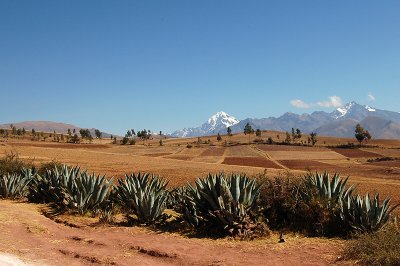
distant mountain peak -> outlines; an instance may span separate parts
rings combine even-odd
[[[181,130],[178,130],[172,133],[171,136],[180,137],[193,137],[198,136],[211,135],[220,133],[225,134],[226,132],[226,128],[237,124],[241,121],[223,111],[220,111],[210,117],[207,121],[199,127],[189,128],[185,128]]]
[[[231,116],[223,111],[220,111],[215,114],[208,119],[208,124],[214,127],[219,125],[217,124],[222,124],[226,127],[229,127],[238,123],[239,123],[239,120],[232,116]]]

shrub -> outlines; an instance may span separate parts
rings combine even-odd
[[[288,176],[280,176],[273,178],[269,178],[265,176],[259,176],[259,182],[263,183],[260,190],[260,197],[258,203],[263,209],[263,214],[268,221],[268,225],[273,229],[295,228],[294,220],[296,220],[297,210],[300,201],[299,190],[301,179],[286,175]]]
[[[371,233],[358,234],[355,239],[347,242],[344,251],[344,259],[349,260],[356,260],[365,265],[400,265],[400,236],[399,223],[395,220],[386,225],[381,230]]]
[[[18,153],[13,151],[9,151],[5,153],[4,157],[0,159],[0,175],[4,175],[8,173],[11,174],[20,174],[23,169],[25,169],[34,168],[34,167],[33,163],[24,161],[20,159]]]
[[[166,190],[167,182],[161,178],[147,173],[143,174],[139,173],[136,176],[133,172],[130,176],[126,175],[125,178],[118,179],[118,185],[116,188],[116,196],[119,203],[125,210],[127,215],[134,214],[138,222],[145,224],[155,224],[164,221],[169,217],[163,213],[166,207],[168,196],[168,191]]]
[[[230,235],[234,237],[247,238],[257,233],[263,234],[267,232],[262,225],[255,222],[256,201],[259,195],[260,186],[255,179],[251,179],[244,175],[233,174],[227,177],[223,173],[215,175],[209,174],[205,179],[197,179],[195,187],[189,184],[181,193],[183,195],[177,204],[180,208],[181,213],[188,223],[195,226],[199,229],[201,226],[205,226],[209,232],[214,229],[217,234]]]
[[[39,175],[43,175],[49,170],[53,170],[54,168],[61,169],[62,169],[63,165],[61,162],[54,160],[52,160],[52,161],[44,163],[41,164],[37,171],[37,172]]]
[[[285,177],[279,176],[274,179],[266,178],[265,183],[261,191],[260,202],[265,218],[269,221],[269,225],[273,228],[282,230],[287,229],[303,232],[315,236],[334,236],[346,234],[349,230],[344,224],[340,218],[340,202],[341,195],[351,193],[352,187],[346,188],[347,179],[341,180],[339,175],[336,175],[331,179],[327,173],[317,174],[308,174],[302,178],[296,178],[289,175]]]

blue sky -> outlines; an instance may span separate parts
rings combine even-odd
[[[168,132],[185,127],[199,125],[215,112],[222,110],[238,118],[278,116],[287,111],[299,113],[321,110],[330,111],[340,105],[352,100],[379,108],[399,111],[400,81],[400,1],[188,1],[100,1],[30,1],[1,0],[0,5],[0,123],[34,120],[47,120],[71,123],[84,127],[95,127],[109,132],[122,134],[129,128],[143,128]]]

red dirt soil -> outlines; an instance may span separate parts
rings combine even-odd
[[[164,157],[170,159],[183,160],[188,161],[192,159],[194,157],[192,157],[185,155],[171,155]]]
[[[270,168],[283,169],[278,165],[276,164],[272,161],[262,157],[225,157],[223,163],[224,164],[233,165],[250,166],[257,167]]]
[[[151,153],[149,154],[144,154],[144,156],[154,157],[158,157],[170,155],[173,153]]]
[[[223,147],[213,147],[209,148],[200,154],[200,156],[223,156],[225,151],[225,148]]]
[[[285,243],[278,244],[278,235],[272,235],[269,239],[250,241],[236,241],[225,239],[214,240],[184,237],[176,234],[157,232],[138,227],[108,226],[94,225],[77,218],[74,224],[80,227],[73,227],[56,222],[41,215],[39,211],[39,205],[0,200],[0,231],[0,252],[16,255],[26,262],[39,265],[182,265],[330,265],[335,262],[343,247],[343,241],[331,239],[307,238],[288,235]]]
[[[300,170],[323,170],[327,169],[332,168],[332,165],[329,165],[329,164],[316,161],[308,160],[280,160],[279,162],[285,166],[291,169]]]
[[[258,148],[264,151],[307,151],[321,151],[326,150],[326,148],[320,147],[301,146],[283,145],[257,145]]]
[[[352,158],[372,158],[383,157],[379,154],[359,149],[355,149],[337,148],[331,148],[331,150],[340,154],[347,157]]]

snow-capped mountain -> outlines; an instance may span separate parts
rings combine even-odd
[[[239,120],[232,116],[222,111],[220,111],[209,118],[208,121],[199,127],[189,128],[185,128],[181,130],[176,131],[171,134],[171,136],[178,137],[192,137],[210,135],[214,135],[219,133],[226,134],[226,128],[239,123]]]
[[[256,119],[248,118],[240,121],[230,116],[223,112],[220,112],[211,117],[206,123],[199,127],[182,129],[173,133],[172,136],[181,137],[188,137],[210,135],[219,133],[226,134],[226,129],[229,125],[234,133],[243,132],[244,127],[248,123],[255,129],[268,130],[291,131],[291,128],[298,128],[305,133],[316,132],[321,135],[343,137],[354,137],[354,127],[358,122],[371,133],[374,138],[400,138],[400,113],[379,109],[366,105],[361,105],[353,101],[343,106],[338,108],[332,112],[317,111],[310,114],[306,113],[300,115],[288,112],[279,117],[272,117]]]

